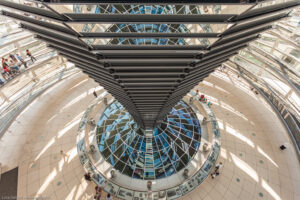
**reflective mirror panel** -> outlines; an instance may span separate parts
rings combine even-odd
[[[152,180],[167,177],[181,170],[188,165],[198,150],[200,145],[201,135],[201,127],[196,115],[192,109],[185,103],[181,101],[177,104],[167,116],[163,122],[152,130],[144,130],[139,128],[130,115],[120,103],[116,101],[108,106],[104,112],[98,123],[97,132],[97,140],[99,149],[103,157],[118,171],[128,176],[139,179]]]

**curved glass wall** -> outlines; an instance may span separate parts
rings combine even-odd
[[[288,20],[277,22],[275,28],[262,34],[261,38],[249,44],[248,47],[240,51],[238,55],[232,57],[230,61],[226,62],[224,65],[238,70],[238,73],[241,73],[259,89],[269,100],[272,105],[277,109],[279,114],[291,133],[292,139],[294,141],[300,159],[299,149],[300,145],[300,75],[300,44],[299,40],[300,36],[299,32],[300,24],[300,9],[296,9]]]
[[[97,140],[99,149],[102,155],[115,169],[128,176],[139,179],[149,180],[163,178],[176,173],[187,166],[199,149],[201,137],[201,131],[200,124],[192,108],[182,101],[177,104],[167,116],[165,120],[152,131],[140,129],[131,116],[120,103],[116,101],[106,108],[98,123],[97,134]]]
[[[20,28],[16,21],[6,17],[0,16],[0,59],[4,58],[9,65],[9,68],[12,72],[12,67],[18,66],[18,71],[12,74],[9,74],[4,70],[2,62],[0,65],[0,115],[0,137],[6,128],[19,112],[25,107],[38,95],[43,91],[55,83],[59,81],[64,77],[68,76],[79,71],[75,69],[73,64],[68,63],[53,50],[47,47],[45,43],[35,39],[33,34]],[[37,60],[33,63],[30,58],[26,56],[26,49],[29,49],[32,54]],[[41,4],[29,3],[31,6],[42,8]],[[23,58],[25,65],[17,56],[17,54]],[[16,1],[19,3],[28,3],[24,1]],[[11,57],[12,54],[16,59],[15,62]],[[11,65],[12,62],[15,65]]]

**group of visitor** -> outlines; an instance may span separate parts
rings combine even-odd
[[[93,198],[93,200],[101,200],[102,192],[102,188],[100,186],[96,185],[95,188],[95,193],[96,193]],[[85,173],[84,176],[85,180],[90,181],[92,181],[92,178],[90,173],[88,172],[89,173]],[[107,194],[105,199],[107,200],[111,200],[113,199],[111,194],[109,193]]]
[[[2,76],[5,80],[6,81],[10,80],[20,73],[20,67],[23,65],[25,69],[27,68],[27,64],[23,57],[18,54],[15,54],[15,55],[11,53],[12,54],[9,54],[8,58],[4,58],[4,56],[1,61],[2,67]],[[31,52],[27,49],[26,52],[26,54],[31,60],[33,64],[35,60],[36,62],[36,58],[33,56],[32,56]],[[3,85],[4,83],[0,78],[0,84]]]
[[[260,93],[255,89],[252,87],[250,87],[251,92],[252,91],[257,95]]]
[[[207,104],[210,108],[212,105],[212,103],[206,98],[204,94],[201,94],[199,97],[199,101],[204,102],[202,103],[207,103]],[[198,98],[199,91],[200,90],[196,90],[196,95]]]
[[[94,200],[101,200],[102,192],[102,188],[101,187],[97,185],[95,188],[96,194],[94,196]],[[112,196],[109,192],[106,196],[105,200],[112,200]]]

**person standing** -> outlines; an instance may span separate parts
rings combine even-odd
[[[10,66],[9,64],[10,69],[12,69],[14,74],[20,73],[19,72],[19,68],[13,60],[10,60]]]
[[[4,79],[5,78],[7,80],[9,80],[11,77],[11,73],[12,75],[10,68],[9,70],[9,66],[7,62],[7,59],[2,58],[2,66],[4,71],[3,75],[5,75]]]
[[[108,193],[106,199],[107,200],[112,200],[112,196]]]
[[[6,58],[2,58],[2,62],[1,60],[2,64],[2,66],[3,68],[9,65],[7,63],[5,59]]]
[[[204,94],[201,94],[200,99],[200,101],[203,101],[205,97]]]
[[[0,78],[0,86],[4,85],[4,83]]]
[[[209,108],[210,107],[211,107],[212,104],[209,100],[207,104]]]
[[[100,186],[96,185],[95,188],[96,193],[102,193],[102,188]]]
[[[97,98],[98,96],[96,92],[96,88],[93,92],[94,97]]]
[[[27,68],[27,64],[26,63],[22,57],[23,56],[21,56],[18,54],[16,54],[17,59],[23,64],[25,68]]]
[[[223,165],[221,161],[220,163],[215,166],[215,170],[211,175],[211,176],[213,179],[220,174],[220,169],[221,169]]]
[[[60,152],[65,162],[68,161],[69,157],[69,155],[62,150]]]
[[[16,57],[12,54],[9,54],[9,56],[13,62],[17,62],[17,61]]]
[[[36,59],[28,49],[26,50],[26,54],[29,58],[30,56],[30,58],[33,64],[35,59],[36,62]]]
[[[97,200],[100,200],[102,195],[102,188],[101,187],[97,185],[95,188],[96,194],[95,196]]]
[[[218,176],[220,173],[220,169],[221,169],[223,165],[221,161],[220,163],[215,166],[215,174]]]
[[[84,176],[85,180],[89,181],[93,181],[92,180],[90,173],[88,172],[89,173],[85,173]]]
[[[281,145],[280,148],[280,150],[285,150],[287,148],[283,145]]]

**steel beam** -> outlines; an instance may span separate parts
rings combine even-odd
[[[77,65],[76,66],[83,70],[86,73],[90,76],[94,77],[96,81],[100,82],[101,83],[105,84],[109,87],[106,88],[109,90],[111,89],[117,91],[119,95],[127,95],[122,99],[127,99],[129,102],[130,98],[126,96],[128,95],[122,90],[122,88],[118,85],[114,85],[111,81],[98,76],[93,73],[90,73],[90,71],[80,65],[75,64]]]
[[[145,102],[147,103],[143,102],[135,102],[135,105],[149,105],[149,103]],[[161,105],[161,102],[154,102],[151,104],[156,105]]]
[[[206,77],[208,72],[209,74],[212,71],[219,65],[221,64],[219,63],[225,62],[222,60],[217,63],[215,63],[211,65],[212,67],[206,71],[207,73],[203,72],[202,73],[197,79],[192,81],[192,83],[190,82],[185,83],[187,84],[180,86],[182,87],[178,87],[177,92],[176,89],[169,98],[164,107],[168,105],[170,106],[174,106],[173,104],[175,103],[185,95],[188,91],[194,87],[194,83],[195,84],[201,81],[205,77]],[[168,107],[165,108],[168,109]],[[183,89],[180,89],[181,88]]]
[[[169,63],[183,64],[187,64],[198,60],[196,59],[191,59],[173,58],[158,58],[154,59],[146,58],[130,58],[126,59],[105,59],[101,60],[101,62],[105,62],[115,66],[116,65],[124,65],[141,64],[139,63],[151,65],[157,63],[155,64],[159,64],[163,65],[166,63],[171,64]]]
[[[24,22],[39,26],[40,27],[42,27],[52,31],[56,31],[70,35],[78,36],[80,34],[75,34],[75,32],[64,26],[55,24],[40,20],[37,20],[31,17],[29,17],[11,12],[3,10],[1,12],[2,15],[18,20],[22,22]]]
[[[211,45],[212,50],[214,47],[228,43],[232,42],[230,41],[235,41],[241,39],[241,38],[245,38],[250,36],[259,34],[259,33],[263,32],[272,28],[272,25],[269,25],[265,26],[250,30],[242,32],[235,34],[231,34],[234,36],[228,35],[226,37],[222,38],[218,41]]]
[[[145,99],[145,97],[148,99],[161,99],[166,100],[167,97],[165,96],[152,96],[154,97],[150,96],[142,96],[138,97],[130,97],[131,99],[138,100]],[[152,106],[150,105],[152,104],[148,105],[146,106]]]
[[[52,38],[49,38],[38,35],[37,37],[42,40],[51,45],[54,47],[57,47],[63,49],[71,54],[72,53],[79,56],[79,58],[83,58],[85,60],[83,61],[88,61],[94,64],[95,65],[99,66],[100,68],[104,68],[104,66],[102,62],[97,60],[96,56],[87,51],[80,49],[76,48],[73,46],[69,45],[66,43],[62,43],[57,40],[53,40]]]
[[[37,38],[47,42],[49,46],[57,51],[73,63],[106,89],[122,103],[140,125],[149,128],[155,124],[157,119],[162,119],[183,96],[199,82],[209,75],[217,67],[242,48],[246,47],[248,43],[256,39],[259,33],[272,27],[267,24],[287,16],[287,10],[299,5],[300,1],[292,1],[282,4],[278,4],[255,9],[250,9],[240,15],[230,14],[197,15],[191,14],[164,14],[160,15],[138,14],[101,14],[79,13],[65,13],[61,14],[53,9],[49,10],[27,6],[6,1],[1,1],[0,5],[15,9],[21,12],[26,12],[63,23],[62,26],[3,10],[2,14],[23,22],[23,27],[37,34]],[[154,24],[198,24],[209,23],[226,24],[235,23],[232,27],[221,33],[199,33],[163,32],[101,32],[93,33],[77,32],[69,27],[69,23],[97,23],[116,24],[120,23],[129,24],[141,23]],[[82,38],[96,39],[139,38],[168,38],[172,40],[178,38],[220,38],[212,46],[202,45],[92,45],[82,41]],[[179,0],[175,0],[171,3],[183,3],[192,4],[195,0]],[[119,0],[102,0],[100,4],[109,1],[116,4],[127,2]],[[157,6],[171,0],[156,0]],[[127,3],[139,2],[150,3],[155,0],[140,1],[134,0]],[[253,3],[253,5],[259,1],[249,0],[242,3]],[[98,1],[90,0],[89,3],[99,4]],[[220,4],[235,0],[223,0]],[[46,0],[42,4],[49,6],[45,2],[54,3]],[[61,4],[69,0],[60,0]],[[207,3],[216,0],[208,0]]]
[[[63,15],[58,15],[58,14],[48,10],[25,5],[24,4],[16,3],[9,1],[5,0],[1,0],[0,3],[1,6],[4,6],[13,9],[23,12],[31,13],[32,14],[47,18],[52,20],[59,21],[63,21],[67,19],[62,16]]]
[[[252,35],[245,37],[237,39],[238,40],[228,42],[223,44],[222,44],[212,47],[212,50],[216,50],[221,49],[231,48],[235,46],[242,45],[259,38],[259,35]]]
[[[126,91],[129,90],[164,90],[166,89],[171,90],[175,88],[172,86],[160,86],[162,87],[150,85],[146,86],[148,85],[144,86],[146,85],[142,86],[134,86],[130,85],[132,86],[128,85],[130,86],[124,86],[124,88]]]
[[[36,1],[49,4],[101,4],[105,5],[108,4],[114,4],[118,5],[118,4],[122,5],[127,4],[133,4],[154,5],[158,5],[156,4],[163,5],[183,5],[212,4],[234,4],[232,5],[239,4],[245,5],[250,4],[255,4],[263,1],[265,0],[222,0],[222,3],[218,0],[204,0],[206,1],[200,0],[100,0],[102,1],[96,0],[45,0],[36,0]]]
[[[105,69],[103,65],[96,60],[91,56],[86,55],[82,53],[75,51],[71,48],[67,48],[69,47],[65,45],[60,45],[59,43],[51,42],[49,41],[51,40],[41,39],[44,41],[48,41],[50,47],[61,50],[61,52],[67,52],[68,55],[75,55],[79,58],[83,60],[83,62],[86,61],[93,64],[93,65],[97,66],[102,69]],[[107,73],[109,73],[108,70]]]
[[[207,14],[203,15],[185,14],[171,14],[163,15],[141,14],[105,14],[83,13],[65,13],[63,14],[72,20],[67,23],[95,23],[114,24],[119,23],[124,24],[128,23],[129,24],[137,23],[146,24],[202,24],[206,23],[213,24],[213,23],[220,24],[224,23],[228,24],[231,18],[236,17],[236,15],[232,14]]]
[[[40,28],[27,24],[21,23],[21,28],[23,28],[35,33],[38,35],[42,36],[61,42],[79,49],[85,50],[89,50],[82,42],[77,39],[74,39],[74,36],[68,37],[67,37],[65,33],[64,35],[55,33],[55,32]]]
[[[208,50],[208,47],[199,45],[92,45],[93,49],[96,50],[137,50],[188,50],[203,51]]]
[[[112,69],[113,69],[117,71],[121,70],[124,71],[130,72],[131,71],[133,72],[137,70],[142,71],[140,72],[147,71],[155,71],[159,70],[164,71],[183,71],[183,70],[192,68],[192,67],[188,65],[176,66],[169,66],[163,65],[151,66],[153,65],[145,66],[140,66],[136,65],[130,66],[119,66],[113,65],[107,68]]]
[[[237,54],[236,52],[232,52],[231,54],[226,55],[215,58],[217,59],[211,60],[208,62],[204,64],[203,63],[202,69],[198,69],[197,71],[193,72],[190,73],[186,78],[187,79],[184,79],[178,88],[179,88],[185,84],[186,83],[192,80],[193,80],[198,77],[198,75],[202,73],[203,72],[205,72],[205,70],[210,68],[211,66],[214,67],[214,65],[219,64],[225,60],[229,59],[231,56]]]
[[[155,82],[159,81],[164,82],[168,82],[172,83],[176,81],[177,80],[182,79],[179,77],[151,77],[153,78],[149,77],[125,77],[127,78],[121,77],[119,77],[115,79],[122,81],[124,83],[133,83],[150,82]]]
[[[206,68],[206,65],[210,65],[209,64],[221,59],[226,58],[228,58],[237,53],[236,51],[229,50],[227,51],[222,54],[217,55],[211,58],[201,62],[198,66],[191,70],[190,73],[184,78],[186,79],[192,76],[197,74],[198,72],[202,71],[205,66]]]
[[[258,26],[265,25],[267,25],[283,18],[288,16],[288,14],[284,13],[281,13],[271,16],[260,19],[254,20],[248,20],[241,24],[236,24],[238,25],[234,26],[222,33],[222,36],[225,36],[233,33],[237,33],[248,29],[254,28]]]
[[[121,60],[115,59],[117,60],[112,60],[108,63],[107,68],[112,68],[115,66],[119,66],[117,67],[124,66],[142,66],[140,67],[152,65],[153,66],[162,66],[160,65],[169,66],[182,66],[186,65],[186,68],[188,68],[189,64],[194,61],[190,60],[191,61],[181,59],[177,60],[167,59],[160,59],[162,60],[154,59],[144,59],[144,63],[140,60],[128,60],[127,62],[124,60],[119,59]]]
[[[230,52],[237,52],[242,49],[246,47],[247,47],[248,44],[243,44],[236,46],[233,48],[225,48],[221,50],[220,49],[216,51],[212,51],[207,54],[206,53],[202,60],[198,63],[194,69],[195,69],[199,66],[201,66],[201,63],[206,62],[208,60],[215,58],[219,56],[221,56]]]
[[[152,82],[144,83],[142,82],[138,84],[138,85],[134,83],[122,83],[122,84],[126,89],[126,87],[129,88],[130,86],[133,87],[138,87],[136,86],[145,87],[151,87],[156,86],[160,87],[158,86],[165,87],[169,87],[173,85],[177,85],[179,83],[174,82],[172,85],[172,83],[160,82],[156,82],[150,83]]]
[[[112,72],[113,75],[117,75],[121,77],[146,77],[144,78],[151,77],[167,77],[165,78],[172,77],[180,77],[180,75],[184,75],[188,73],[183,70],[181,71],[170,72],[156,71],[148,72],[147,70],[146,72],[140,71],[136,70],[138,71],[133,72],[121,71],[116,71]]]
[[[168,93],[164,94],[149,94],[145,93],[147,94],[129,94],[130,99],[131,98],[142,97],[148,97],[146,96],[151,97],[155,97],[168,96],[169,94]]]
[[[70,59],[76,63],[83,64],[96,71],[98,71],[104,74],[105,77],[112,77],[110,73],[103,68],[100,67],[93,62],[86,60],[85,57],[79,56],[76,55],[78,54],[73,54],[72,52],[61,49],[61,50],[60,54],[64,55],[66,58]],[[50,47],[52,46],[50,45],[49,45]],[[52,47],[55,48],[55,46]]]
[[[124,32],[80,32],[81,38],[102,38],[106,39],[113,38],[133,38],[131,39],[138,38],[216,38],[221,34],[219,33],[185,33],[177,32],[179,33],[173,32]]]
[[[130,54],[126,53],[125,55],[118,55],[108,56],[103,55],[99,56],[104,58],[102,59],[110,59],[108,60],[115,59],[134,59],[138,60],[147,59],[168,59],[172,58],[177,59],[195,59],[197,54],[191,55],[193,54],[188,55],[184,54],[164,54],[166,55],[162,54],[158,55],[152,54],[149,52],[149,53],[142,55]]]
[[[130,89],[132,90],[127,90],[127,92],[131,93],[128,95],[139,94],[158,94],[163,93],[161,94],[167,93],[169,93],[167,92],[171,90],[167,89],[147,89],[149,90],[145,89]]]
[[[173,50],[106,50],[102,51],[93,51],[99,53],[105,58],[116,58],[120,57],[124,58],[137,57],[181,57],[181,58],[185,57],[189,58],[193,56],[195,56],[201,54],[201,52],[200,51],[188,50],[181,51]]]
[[[145,102],[143,103],[147,102],[151,103],[152,102],[165,102],[166,100],[159,99],[155,100],[143,99],[133,99],[134,104],[136,101],[136,103],[141,102]]]
[[[295,1],[283,2],[285,3],[276,4],[259,8],[254,9],[250,10],[249,11],[234,18],[234,21],[240,21],[250,19],[253,17],[258,17],[273,13],[282,11],[287,9],[291,9],[295,7],[300,5],[300,1],[298,0],[293,0]]]
[[[123,95],[119,92],[113,88],[109,88],[107,91],[111,93],[113,95],[118,98],[121,98]],[[120,100],[119,101],[125,102],[127,106],[128,104],[131,108],[136,110],[136,108],[131,100],[124,98],[123,98]],[[98,78],[92,75],[88,75],[92,78],[96,80],[95,81],[106,86],[107,83],[106,83],[101,80],[97,79]]]
[[[111,86],[113,86],[117,88],[119,88],[121,89],[120,85],[113,79],[105,74],[102,73],[89,67],[89,65],[86,65],[82,63],[80,63],[71,58],[67,55],[63,53],[60,53],[61,55],[65,57],[71,62],[79,66],[80,66],[81,69],[87,72],[89,73],[87,74],[93,74],[94,76],[98,75],[98,77],[106,81],[110,82]],[[124,92],[126,91],[122,91]],[[125,94],[127,93],[123,93]]]

